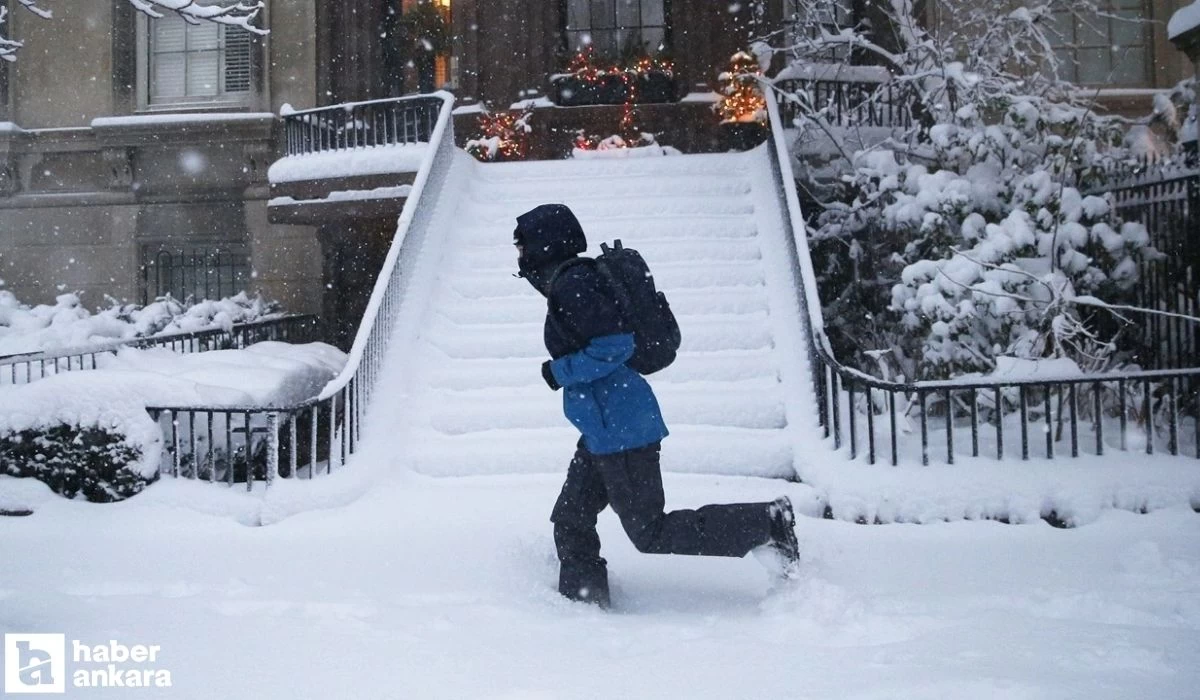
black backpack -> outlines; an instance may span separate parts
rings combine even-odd
[[[653,276],[643,257],[636,250],[624,247],[618,238],[611,249],[605,242],[601,244],[602,253],[591,261],[606,280],[620,312],[626,329],[635,335],[635,352],[626,365],[643,375],[648,375],[666,368],[674,361],[681,343],[681,331],[664,293],[656,290]],[[565,263],[556,270],[551,280],[550,287],[562,272],[573,264],[590,260],[584,257]],[[551,313],[551,323],[571,338],[574,333],[566,333],[558,319]]]

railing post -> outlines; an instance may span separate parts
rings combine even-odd
[[[887,392],[888,396],[891,443],[891,460],[892,466],[898,466],[898,438],[896,433],[897,427],[895,400],[896,391],[890,388]]]
[[[266,483],[268,488],[273,484],[278,475],[279,467],[279,414],[275,411],[267,412],[266,418],[267,444]]]

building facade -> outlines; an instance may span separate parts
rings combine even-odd
[[[315,101],[314,2],[294,0],[268,8],[263,20],[273,31],[265,40],[233,27],[188,24],[175,15],[152,21],[124,0],[97,1],[52,7],[54,18],[43,19],[13,4],[5,31],[24,42],[16,61],[0,65],[0,154],[0,280],[23,301],[45,303],[64,291],[81,291],[88,306],[102,305],[105,296],[138,303],[161,295],[217,297],[244,289],[259,290],[295,311],[316,311],[321,292],[320,251],[312,230],[268,223],[265,173],[276,154],[276,113],[281,103],[311,104]]]
[[[64,291],[83,291],[85,304],[98,306],[106,296],[141,303],[161,295],[213,297],[248,289],[278,300],[290,311],[354,317],[356,304],[337,306],[347,287],[367,291],[394,228],[394,217],[271,220],[266,169],[282,155],[280,111],[284,104],[299,109],[401,95],[431,81],[458,94],[460,102],[483,101],[497,108],[549,91],[551,75],[563,71],[574,52],[586,43],[613,60],[642,53],[672,59],[679,93],[708,93],[733,52],[745,46],[749,37],[787,28],[798,7],[795,0],[716,2],[709,0],[429,0],[445,23],[444,42],[429,65],[422,63],[420,28],[406,23],[418,0],[270,0],[258,22],[271,31],[266,37],[212,24],[190,25],[174,15],[150,20],[126,0],[44,1],[55,17],[43,20],[11,1],[5,32],[24,43],[15,62],[0,62],[0,280],[23,301],[45,303]],[[1165,21],[1183,0],[1114,0],[1110,15],[1082,25],[1063,17],[1061,55],[1071,59],[1072,77],[1099,90],[1104,106],[1129,114],[1147,114],[1153,93],[1191,74],[1190,62],[1165,39]],[[704,101],[681,101],[644,110],[651,129],[680,129],[681,116],[711,121]],[[592,118],[610,119],[615,107],[547,108],[543,122],[561,131]],[[874,0],[849,0],[827,8],[832,26],[871,18]],[[940,20],[935,3],[925,7],[932,26]],[[473,119],[464,116],[459,128],[461,140]]]

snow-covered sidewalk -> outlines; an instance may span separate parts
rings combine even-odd
[[[171,503],[221,499],[226,493],[200,484],[163,482],[130,502],[99,507],[50,499],[30,518],[0,518],[0,631],[58,632],[96,644],[117,641],[162,645],[158,666],[172,670],[172,691],[140,690],[144,697],[201,698],[954,698],[1192,698],[1200,679],[1200,518],[1186,505],[1142,515],[1108,510],[1083,527],[1062,531],[1041,523],[1007,525],[991,522],[871,526],[801,517],[798,527],[806,559],[803,581],[774,593],[756,561],[653,556],[635,553],[610,511],[601,515],[601,534],[613,578],[615,609],[609,613],[564,602],[554,591],[556,571],[548,514],[560,482],[556,475],[432,479],[394,472],[349,506],[300,514],[268,527],[252,527]],[[668,507],[698,506],[708,501],[762,499],[786,491],[804,508],[818,497],[811,487],[764,479],[668,474]],[[77,692],[80,697],[128,697],[129,689]]]

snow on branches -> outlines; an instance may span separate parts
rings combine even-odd
[[[264,8],[266,4],[261,0],[254,2],[210,2],[202,3],[195,0],[128,0],[136,9],[153,18],[162,18],[164,12],[174,12],[190,23],[197,24],[205,21],[236,26],[259,35],[266,35],[269,31],[253,25],[253,22]]]
[[[193,25],[206,22],[235,26],[258,35],[267,35],[269,31],[253,24],[266,5],[262,0],[251,2],[228,2],[188,0],[128,0],[130,4],[140,12],[152,18],[162,18],[167,13],[174,13]],[[23,42],[3,36],[0,40],[0,60],[15,61],[18,50],[23,46]],[[52,12],[38,5],[38,0],[19,0],[20,5],[37,16],[47,20],[52,18]],[[0,7],[0,27],[6,22],[8,13],[7,7]]]
[[[944,378],[993,369],[997,357],[1069,357],[1079,365],[1101,370],[1114,357],[1115,305],[1129,300],[1142,261],[1157,256],[1142,225],[1122,222],[1106,198],[1081,194],[1103,183],[1111,164],[1126,157],[1124,123],[1096,115],[1088,96],[1059,77],[1060,59],[1054,52],[1054,17],[1074,15],[1091,21],[1107,15],[1091,0],[1042,0],[1017,8],[967,0],[939,2],[932,23],[915,12],[911,0],[890,0],[879,7],[889,26],[887,31],[873,31],[865,24],[839,26],[825,10],[828,0],[800,0],[801,15],[796,31],[770,38],[793,62],[782,74],[801,94],[783,96],[798,108],[800,128],[816,128],[833,141],[834,169],[803,183],[810,193],[826,192],[811,232],[832,341],[846,359],[907,379]],[[903,99],[912,119],[891,124],[890,136],[852,147],[837,139],[856,127],[830,119],[830,107],[807,92],[812,81],[839,75],[837,70],[814,72],[822,60],[827,67],[861,74],[865,64],[886,71],[884,79],[854,85],[861,112]]]

